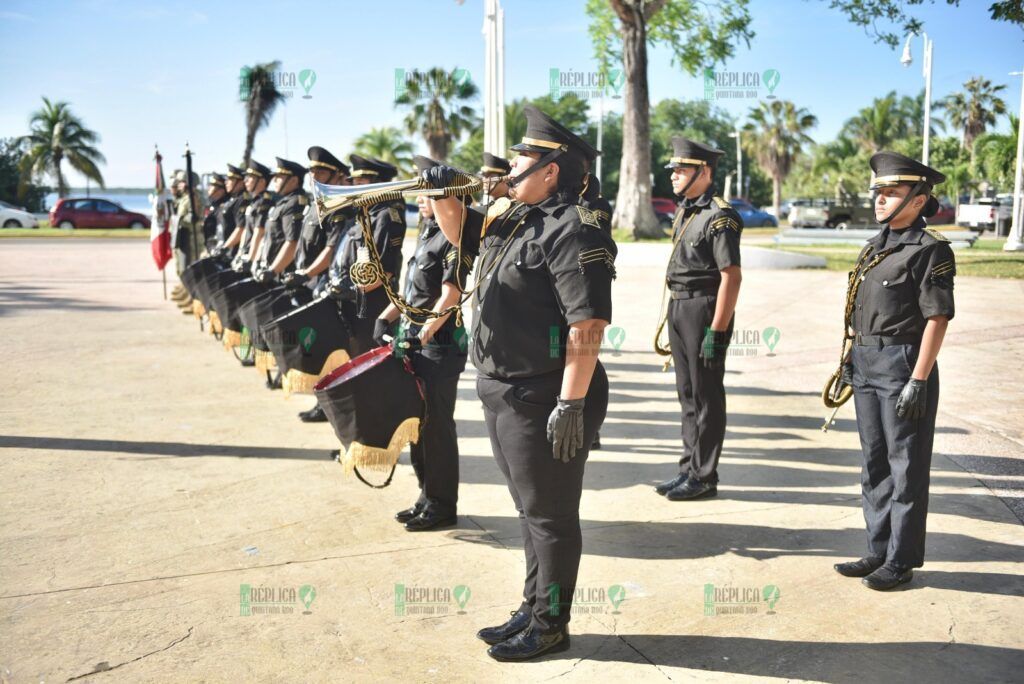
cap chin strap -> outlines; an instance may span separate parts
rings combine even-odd
[[[924,185],[924,181],[918,181],[907,195],[893,211],[883,218],[878,221],[882,224],[889,224],[909,203],[912,200],[918,195],[919,195]]]
[[[508,184],[510,188],[514,188],[527,177],[536,171],[555,161],[563,153],[563,149],[553,149],[541,157],[524,172],[515,177],[508,180]]]
[[[695,167],[697,170],[692,177],[681,190],[680,192],[676,193],[675,192],[676,196],[684,200],[686,199],[686,193],[701,175],[703,170],[706,166],[702,165],[698,167]]]

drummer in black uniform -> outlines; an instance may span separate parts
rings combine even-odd
[[[245,212],[249,202],[249,197],[245,190],[243,170],[233,165],[227,164],[227,172],[224,176],[224,186],[228,199],[222,206],[217,219],[216,236],[216,242],[211,250],[211,256],[229,261],[233,258],[244,231]]]
[[[683,449],[676,476],[656,486],[655,491],[673,501],[700,499],[717,495],[717,469],[726,430],[726,398],[724,388],[725,359],[733,329],[734,312],[740,288],[740,237],[743,226],[742,220],[729,202],[716,195],[713,176],[722,151],[681,137],[672,137],[674,154],[665,168],[670,169],[673,191],[680,201],[673,225],[673,246],[666,277],[669,300],[666,320],[676,380],[677,394],[682,410],[681,416]]]
[[[271,178],[271,172],[269,168],[253,159],[247,167],[244,176],[244,185],[250,200],[246,208],[244,227],[239,237],[239,247],[231,266],[234,270],[241,273],[249,273],[252,262],[255,258],[259,240],[262,236],[269,211],[273,203],[273,194],[267,189]]]
[[[267,285],[275,284],[286,271],[292,271],[305,212],[309,205],[309,198],[302,188],[307,169],[296,162],[278,158],[272,185],[277,200],[267,215],[264,239],[260,247],[260,256],[253,268],[253,276],[257,281]]]
[[[924,563],[929,477],[939,392],[939,377],[936,359],[954,309],[953,288],[956,264],[948,238],[927,226],[925,220],[937,211],[940,204],[930,192],[946,179],[941,172],[894,152],[879,152],[871,157],[876,220],[886,226],[865,246],[851,275],[847,298],[846,323],[852,335],[851,353],[843,368],[843,383],[853,387],[858,430],[864,459],[861,479],[868,552],[863,559],[834,566],[841,575],[861,578],[866,587],[886,591],[911,580],[914,568]]]
[[[203,220],[202,230],[203,246],[210,254],[213,249],[223,238],[223,227],[221,223],[224,211],[224,205],[228,203],[230,199],[226,190],[224,176],[214,172],[209,177],[207,189],[207,195],[209,202],[206,208]]]
[[[418,441],[410,446],[410,456],[420,489],[419,498],[413,506],[396,514],[395,518],[410,531],[424,531],[456,525],[459,476],[459,452],[454,414],[459,376],[465,368],[467,353],[466,330],[451,313],[437,318],[418,317],[415,323],[403,317],[399,322],[400,310],[390,303],[376,321],[374,338],[378,345],[386,344],[385,335],[394,335],[397,354],[408,348],[414,372],[421,379],[426,407],[426,419]],[[458,305],[473,265],[474,255],[466,253],[460,255],[458,248],[447,240],[435,221],[431,198],[421,195],[416,198],[421,214],[419,234],[414,252],[407,263],[403,296],[409,306],[439,312]],[[414,161],[419,173],[438,165],[436,161],[416,155]],[[397,333],[392,328],[397,320],[400,324]]]
[[[314,206],[310,202],[305,211],[295,262],[296,270],[285,275],[282,281],[286,288],[293,289],[305,286],[315,290],[322,287],[327,278],[327,273],[342,235],[350,226],[342,216],[331,217],[326,225],[322,225]],[[310,173],[316,182],[329,185],[351,185],[349,167],[323,147],[313,146],[307,151]],[[318,402],[310,409],[299,413],[299,418],[304,422],[326,422],[327,418]]]
[[[481,630],[477,637],[492,645],[488,653],[497,660],[523,660],[569,647],[568,625],[582,548],[579,510],[585,464],[594,435],[605,417],[609,382],[598,357],[603,331],[611,319],[611,282],[614,277],[615,245],[588,212],[576,203],[583,185],[585,159],[598,153],[585,141],[532,106],[526,106],[527,129],[521,143],[511,149],[520,153],[513,163],[512,200],[495,201],[485,217],[456,199],[434,200],[435,212],[447,238],[472,253],[481,239],[470,356],[479,372],[477,386],[497,464],[504,474],[520,517],[526,562],[526,576],[522,602],[506,623]],[[435,187],[451,186],[455,171],[439,165],[423,175]]]

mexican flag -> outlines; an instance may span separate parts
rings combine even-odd
[[[171,240],[169,225],[173,209],[172,197],[165,183],[162,167],[162,157],[157,150],[155,154],[156,167],[155,172],[155,191],[149,197],[153,208],[151,226],[151,252],[158,269],[162,271],[172,257]]]

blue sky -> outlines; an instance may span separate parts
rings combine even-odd
[[[484,57],[482,26],[483,0],[413,0],[266,2],[149,2],[145,0],[84,0],[67,2],[0,0],[0,71],[3,75],[0,137],[27,133],[29,113],[40,105],[42,96],[69,101],[88,126],[100,133],[107,163],[102,169],[108,185],[144,187],[151,183],[153,143],[159,143],[169,168],[177,167],[186,139],[196,154],[197,167],[206,171],[240,159],[244,146],[243,109],[236,96],[240,66],[278,59],[284,71],[315,70],[318,79],[305,100],[301,89],[257,136],[254,158],[270,165],[278,154],[300,160],[314,143],[346,156],[354,139],[373,126],[400,125],[404,114],[393,106],[395,68],[465,67],[482,88]],[[913,95],[922,88],[920,39],[914,43],[915,65],[904,69],[899,63],[900,52],[876,43],[821,0],[751,0],[756,36],[749,48],[742,45],[722,69],[760,72],[773,67],[782,75],[774,94],[808,109],[820,119],[814,139],[831,140],[849,115],[890,90]],[[1024,68],[1024,30],[988,19],[988,0],[963,0],[959,9],[941,3],[914,9],[935,42],[934,97],[956,90],[970,76],[981,75],[1008,86],[1004,96],[1012,112],[1019,108],[1021,79],[1006,74]],[[506,99],[546,94],[550,69],[592,71],[593,61],[583,0],[504,0],[506,23]],[[659,49],[650,53],[651,98],[702,98],[704,80],[672,66],[669,53]],[[724,108],[742,118],[756,99],[730,100]],[[605,100],[607,109],[621,109],[621,102]]]

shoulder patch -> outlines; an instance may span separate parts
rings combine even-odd
[[[404,217],[402,212],[397,205],[392,204],[389,208],[389,213],[390,217],[394,222],[399,223],[404,223]]]
[[[298,202],[300,206],[305,206],[309,204],[308,196],[303,193],[298,196]]]
[[[270,200],[272,199],[272,195],[269,191],[265,191],[262,195],[263,200]]]
[[[617,276],[614,264],[615,256],[606,248],[602,248],[580,249],[578,256],[578,267],[580,274],[586,275],[586,270],[589,264],[603,264],[610,274],[613,281]]]
[[[711,232],[716,235],[723,230],[731,230],[737,233],[740,232],[738,223],[735,218],[730,215],[722,215],[712,220],[709,226]]]
[[[722,198],[717,196],[713,196],[713,201],[719,208],[723,209],[727,209],[731,208],[731,204],[727,201]]]
[[[581,222],[585,225],[600,229],[600,225],[599,221],[598,212],[579,205],[575,205],[578,214]]]
[[[940,242],[950,242],[950,240],[941,232],[934,228],[928,227],[926,226],[923,231],[933,238]]]

